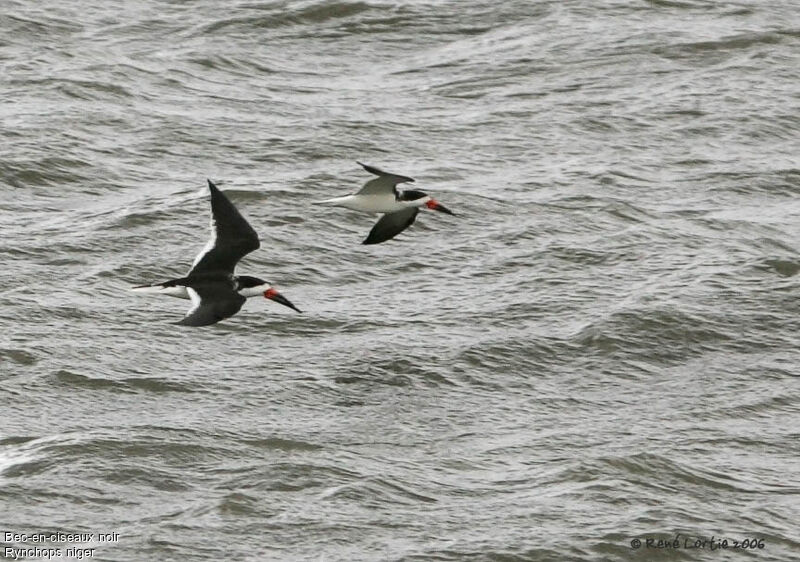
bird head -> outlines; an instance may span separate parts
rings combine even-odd
[[[263,297],[274,301],[290,308],[298,312],[302,312],[298,308],[273,287],[270,283],[256,277],[248,276],[238,276],[236,280],[237,282],[237,292],[244,297],[250,297],[263,295]]]
[[[418,190],[406,190],[401,193],[400,200],[410,202],[420,207],[424,206],[432,210],[445,213],[446,214],[453,215],[455,214],[442,204],[426,193]]]

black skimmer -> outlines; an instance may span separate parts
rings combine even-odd
[[[384,214],[373,227],[363,244],[376,244],[387,241],[403,231],[414,223],[420,208],[424,207],[451,215],[455,214],[426,193],[416,190],[398,191],[396,186],[401,183],[414,182],[412,178],[383,171],[375,167],[356,162],[367,171],[379,177],[366,182],[359,192],[351,195],[315,202],[317,204],[337,206],[359,211]]]
[[[260,247],[258,235],[230,201],[212,182],[207,180],[211,196],[211,237],[206,246],[195,259],[191,269],[185,277],[156,284],[133,287],[134,292],[161,294],[192,300],[193,306],[183,319],[175,324],[187,326],[204,326],[214,324],[237,313],[248,297],[262,296],[300,312],[289,300],[284,297],[267,282],[252,276],[234,275],[234,269],[241,258]]]

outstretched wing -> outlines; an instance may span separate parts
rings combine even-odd
[[[367,237],[362,244],[375,244],[383,242],[392,238],[413,224],[419,211],[418,207],[410,207],[405,209],[391,213],[385,214],[374,226]]]
[[[231,289],[224,291],[219,286],[207,287],[201,286],[197,288],[187,287],[187,291],[194,305],[183,319],[175,324],[195,327],[211,325],[234,315],[240,310],[246,299]]]
[[[211,238],[205,247],[195,259],[188,276],[192,276],[200,273],[217,272],[233,273],[236,265],[241,258],[260,247],[258,235],[230,201],[216,186],[211,180],[207,180],[211,196]]]
[[[416,181],[409,177],[388,173],[372,166],[366,165],[360,162],[356,162],[360,165],[367,171],[378,176],[378,177],[365,183],[357,195],[378,195],[391,193],[397,195],[396,185],[400,183],[411,182]]]

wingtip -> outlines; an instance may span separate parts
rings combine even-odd
[[[389,174],[376,167],[368,164],[365,164],[357,160],[356,163],[363,167],[364,170],[372,174],[381,177]]]
[[[218,189],[216,185],[209,179],[207,177],[207,181],[209,189],[213,191],[213,190]]]
[[[381,169],[371,165],[365,164],[359,161],[355,161],[364,168],[364,170],[370,173],[380,177],[389,177],[394,179],[395,183],[411,182],[414,183],[415,179],[410,177],[385,171]]]

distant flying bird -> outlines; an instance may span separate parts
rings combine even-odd
[[[391,239],[413,224],[421,207],[425,207],[454,216],[450,210],[427,194],[417,190],[398,191],[397,184],[416,181],[409,177],[385,172],[375,167],[356,162],[367,171],[379,177],[366,181],[361,190],[354,194],[316,202],[317,204],[344,207],[353,210],[374,213],[384,213],[372,229],[362,244],[377,244]]]
[[[252,276],[234,275],[234,269],[241,258],[260,247],[258,235],[229,200],[212,182],[208,180],[211,197],[211,237],[206,246],[195,259],[191,269],[185,277],[156,284],[133,287],[134,292],[160,294],[192,300],[193,306],[183,319],[175,324],[187,326],[204,326],[214,324],[237,313],[248,297],[262,296],[300,312],[289,300],[284,297],[267,282]]]

